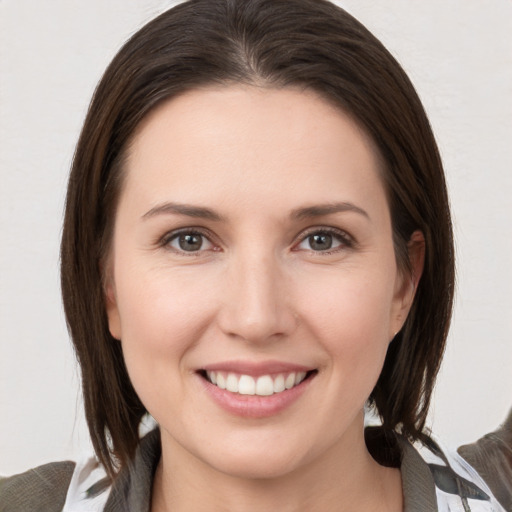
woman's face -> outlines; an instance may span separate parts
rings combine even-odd
[[[234,86],[191,91],[160,106],[142,123],[129,150],[107,270],[108,319],[112,335],[121,340],[129,375],[142,402],[161,426],[163,453],[171,452],[177,461],[193,463],[226,473],[256,477],[282,475],[333,456],[363,453],[362,410],[381,370],[389,342],[402,325],[412,300],[414,284],[397,271],[388,206],[376,152],[367,137],[350,118],[312,92]]]

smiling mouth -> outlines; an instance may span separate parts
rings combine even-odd
[[[219,388],[234,393],[241,395],[246,395],[269,396],[276,394],[282,393],[297,386],[317,373],[317,370],[312,370],[307,372],[301,371],[261,375],[257,377],[244,374],[238,374],[230,372],[201,370],[199,374],[209,382]]]

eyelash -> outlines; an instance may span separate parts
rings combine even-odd
[[[312,227],[302,233],[299,242],[294,245],[294,250],[299,250],[295,248],[306,241],[314,235],[327,235],[331,236],[340,243],[340,246],[330,250],[324,250],[316,251],[310,248],[309,251],[315,254],[323,255],[327,256],[341,251],[345,249],[350,249],[355,247],[355,241],[352,236],[340,229],[329,227]]]
[[[210,233],[198,228],[184,228],[182,229],[167,233],[159,240],[158,245],[162,247],[170,250],[178,254],[185,256],[197,257],[206,250],[201,248],[196,251],[188,251],[176,248],[170,246],[171,242],[178,240],[180,236],[197,236],[203,239],[203,244],[206,239],[214,248],[209,250],[217,251],[221,249],[215,243],[211,241],[212,237]]]
[[[171,250],[183,256],[198,256],[206,250],[220,251],[220,247],[212,241],[212,236],[210,233],[198,228],[185,228],[167,233],[158,241],[158,245]],[[352,236],[340,229],[329,227],[312,227],[301,234],[298,242],[293,245],[292,251],[297,252],[301,249],[296,248],[315,235],[327,235],[331,236],[340,243],[340,247],[336,247],[332,250],[323,250],[305,249],[314,254],[325,255],[329,255],[340,251],[344,249],[349,249],[355,247],[355,241]],[[197,236],[202,238],[203,242],[200,248],[196,251],[188,251],[176,248],[170,246],[171,242],[178,240],[180,236]],[[213,246],[213,249],[201,249],[205,239]]]

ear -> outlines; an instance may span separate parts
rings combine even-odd
[[[418,230],[413,232],[407,246],[410,265],[410,273],[406,270],[399,269],[396,280],[395,289],[393,315],[392,313],[391,324],[390,341],[399,332],[406,320],[414,300],[415,294],[424,268],[425,248],[425,241],[423,233]]]
[[[103,290],[105,301],[106,310],[110,334],[117,340],[121,340],[121,324],[113,275],[111,265],[107,265],[105,269],[101,264],[101,270],[104,277],[103,282]]]

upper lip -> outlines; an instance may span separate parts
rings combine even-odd
[[[314,370],[315,367],[280,361],[265,361],[257,362],[237,360],[233,360],[231,361],[227,361],[209,364],[201,368],[202,371],[220,371],[239,374],[248,375],[255,377],[263,375],[297,372],[308,372]]]

